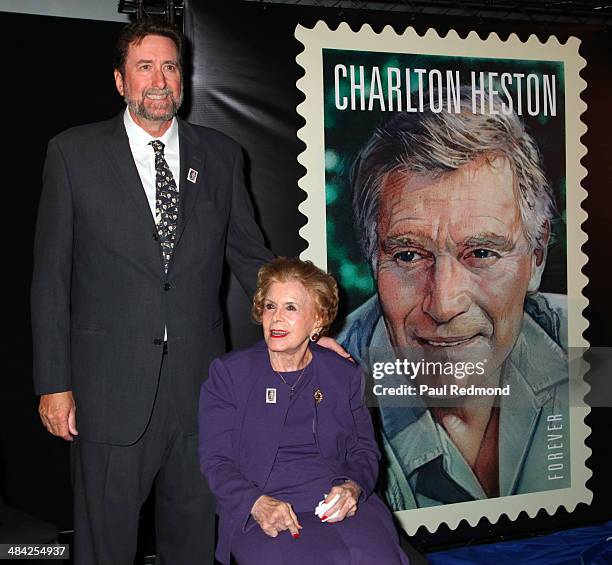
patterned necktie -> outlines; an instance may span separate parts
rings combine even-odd
[[[156,184],[156,219],[158,219],[157,228],[161,246],[164,270],[167,272],[174,248],[176,233],[178,210],[178,201],[179,195],[177,187],[171,171],[164,156],[164,143],[158,140],[155,140],[150,142],[154,150],[155,156]]]

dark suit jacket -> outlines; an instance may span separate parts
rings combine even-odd
[[[50,141],[45,165],[35,242],[32,305],[35,392],[39,394],[73,390],[77,408],[77,426],[83,439],[127,446],[136,441],[144,431],[153,405],[163,348],[164,329],[167,325],[170,369],[181,419],[186,431],[197,433],[197,400],[201,382],[206,376],[210,361],[224,351],[223,322],[218,296],[225,256],[247,293],[254,292],[258,267],[272,257],[253,218],[253,210],[243,183],[243,158],[239,146],[223,134],[179,120],[180,168],[180,199],[177,238],[168,273],[164,274],[154,221],[130,150],[122,113],[114,119],[67,130]],[[186,180],[189,168],[199,171],[196,184]]]
[[[289,406],[288,395],[278,394],[276,404],[265,403],[268,376],[272,370],[265,341],[253,346],[232,352],[214,361],[210,368],[210,377],[201,387],[199,412],[201,469],[217,499],[217,511],[219,515],[219,537],[217,549],[217,560],[229,563],[232,536],[235,531],[256,525],[249,517],[252,506],[259,496],[266,493],[266,484],[277,454],[281,432]],[[324,397],[317,405],[313,396],[314,415],[313,430],[321,455],[329,464],[339,482],[350,478],[361,486],[363,499],[370,495],[377,479],[379,455],[368,410],[362,403],[362,374],[358,366],[327,349],[311,344],[313,373],[309,386],[313,392],[319,389]],[[282,390],[282,382],[276,389]]]

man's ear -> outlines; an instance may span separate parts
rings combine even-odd
[[[541,233],[541,237],[536,248],[531,253],[531,274],[527,292],[532,293],[537,292],[540,286],[542,276],[546,262],[548,245],[550,238],[550,222],[546,220]]]
[[[123,78],[120,71],[117,69],[115,69],[114,72],[115,85],[119,93],[122,97],[125,95],[124,87]]]

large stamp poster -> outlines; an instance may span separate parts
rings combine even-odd
[[[320,21],[312,30],[298,26],[295,37],[305,46],[297,60],[306,73],[297,83],[306,98],[297,109],[306,122],[298,134],[307,147],[298,159],[307,169],[299,185],[308,195],[300,209],[309,220],[300,233],[309,243],[302,255],[336,275],[347,315],[338,337],[366,372],[365,394],[373,412],[383,454],[380,485],[387,502],[409,534],[423,524],[432,532],[443,522],[454,528],[462,518],[475,525],[482,516],[495,523],[503,512],[513,519],[523,510],[532,516],[544,507],[551,514],[561,505],[570,511],[580,502],[589,502],[587,458],[583,373],[580,352],[585,345],[582,290],[587,281],[580,271],[585,262],[581,179],[587,174],[579,161],[586,152],[579,139],[586,129],[579,118],[586,108],[579,95],[586,85],[578,73],[585,63],[578,53],[578,40],[541,42],[534,36],[524,43],[514,36],[504,41],[494,34],[483,40],[475,32],[462,39],[454,31],[441,38],[433,29],[421,36],[409,27],[401,36],[389,27],[376,34],[368,25],[355,32],[344,24],[333,31]]]

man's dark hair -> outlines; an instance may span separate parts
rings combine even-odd
[[[141,43],[145,36],[155,35],[169,38],[174,42],[177,48],[179,66],[181,65],[184,40],[182,33],[174,26],[166,23],[162,20],[150,19],[145,19],[133,22],[123,28],[117,40],[115,48],[115,68],[119,70],[123,77],[125,73],[125,63],[129,47],[133,42],[137,45]]]

